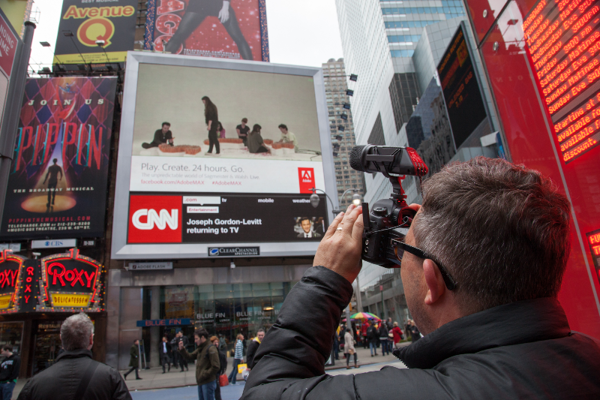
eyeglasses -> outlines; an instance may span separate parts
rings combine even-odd
[[[403,258],[404,252],[408,252],[420,258],[425,259],[430,259],[435,262],[439,269],[446,286],[448,290],[453,290],[457,287],[457,283],[450,275],[447,269],[439,262],[434,258],[427,254],[422,250],[418,248],[411,246],[407,244],[401,239],[391,239],[391,243],[394,248],[394,252],[399,261]]]

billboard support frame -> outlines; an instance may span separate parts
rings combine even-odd
[[[140,64],[148,64],[187,67],[193,67],[302,76],[313,78],[325,187],[321,189],[328,193],[337,193],[335,174],[326,99],[323,72],[321,68],[266,63],[258,61],[251,61],[189,56],[183,57],[169,54],[138,52],[129,52],[126,67],[126,79],[123,90],[124,92],[115,190],[111,258],[118,260],[154,260],[208,258],[208,247],[226,247],[242,245],[242,243],[221,243],[217,242],[208,244],[187,243],[159,244],[127,244],[130,198],[130,179],[132,168],[132,160],[133,140],[124,139],[127,135],[123,132],[134,132],[136,99],[138,87],[138,78]],[[243,242],[244,247],[260,246],[260,257],[313,256],[320,242],[313,242],[315,247],[307,250],[307,242],[286,242],[286,249],[282,250],[282,243],[249,243]],[[328,220],[334,209],[338,207],[337,196],[333,196],[333,209],[325,202]]]

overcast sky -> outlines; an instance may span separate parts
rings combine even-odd
[[[277,63],[313,66],[319,67],[330,58],[339,58],[343,57],[334,0],[266,0],[271,62]],[[63,0],[35,0],[34,8],[40,9],[39,22],[35,32],[30,63],[36,72],[42,66],[50,66],[52,62]],[[51,44],[51,48],[45,48],[40,45],[40,41],[46,41]]]

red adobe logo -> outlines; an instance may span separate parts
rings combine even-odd
[[[182,212],[182,196],[156,196],[130,195],[129,216],[128,243],[182,243],[182,228],[181,224]]]
[[[298,168],[299,181],[300,193],[308,193],[306,194],[313,193],[309,190],[312,188],[315,188],[314,168]]]

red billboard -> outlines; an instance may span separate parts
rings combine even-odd
[[[7,77],[10,78],[17,47],[18,40],[10,26],[10,23],[4,18],[3,14],[0,14],[0,67]]]
[[[265,0],[234,0],[230,1],[214,0],[150,0],[148,3],[145,48],[173,54],[261,61],[269,61],[265,6]]]

